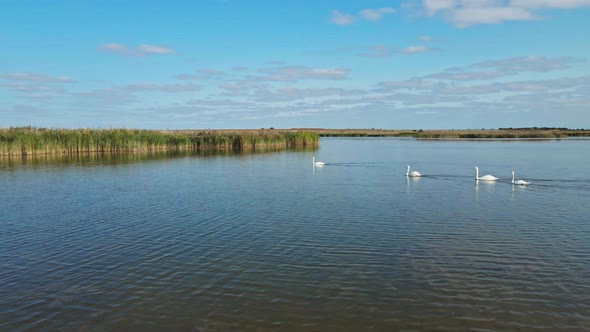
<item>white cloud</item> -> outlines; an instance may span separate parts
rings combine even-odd
[[[166,55],[171,54],[175,51],[169,47],[154,45],[146,45],[148,44],[139,45],[137,50],[131,49],[127,46],[123,44],[117,43],[106,43],[99,46],[98,50],[102,51],[130,56],[141,57],[148,55]]]
[[[344,79],[350,70],[351,69],[343,68],[331,68],[327,69],[313,69],[309,70],[310,77],[317,79],[334,79],[338,80],[340,79]]]
[[[142,83],[138,83],[136,84],[131,84],[123,86],[118,87],[114,87],[114,89],[119,90],[133,92],[158,91],[174,93],[175,92],[189,92],[202,90],[202,86],[194,84],[164,84]]]
[[[384,45],[374,45],[369,52],[357,54],[362,57],[375,58],[388,58],[396,53],[410,55],[422,53],[426,52],[439,51],[442,49],[438,48],[433,48],[428,46],[420,45],[409,46],[405,48],[395,50],[391,48]]]
[[[281,67],[263,67],[256,71],[262,75],[249,75],[245,76],[241,79],[225,82],[218,87],[226,91],[222,94],[226,96],[248,96],[254,91],[260,91],[268,88],[270,83],[293,83],[308,80],[318,80],[333,81],[346,80],[350,72],[350,68],[311,68],[303,66],[285,66]]]
[[[360,15],[365,19],[371,21],[377,21],[381,20],[384,16],[384,15],[397,13],[395,9],[390,7],[384,7],[386,8],[372,9],[365,9],[360,11]]]
[[[139,49],[142,54],[158,54],[162,55],[166,54],[170,54],[174,52],[172,49],[167,47],[155,45],[141,45],[140,44]]]
[[[427,15],[432,16],[442,11],[448,10],[453,8],[457,5],[457,1],[455,0],[424,0],[423,2],[423,6],[425,10]]]
[[[392,56],[393,52],[391,49],[384,45],[375,45],[370,52],[364,53],[359,54],[359,56],[365,57],[378,58],[387,58]]]
[[[585,76],[560,78],[554,79],[497,82],[486,84],[458,84],[433,80],[415,79],[400,81],[392,81],[380,82],[375,92],[399,95],[405,91],[410,91],[419,96],[424,94],[423,99],[428,95],[441,96],[462,96],[466,98],[482,98],[486,96],[497,96],[508,93],[508,94],[519,95],[535,92],[558,93],[562,95],[575,88],[579,89],[590,88],[590,75]]]
[[[331,23],[339,25],[349,25],[353,23],[354,23],[354,18],[353,16],[349,14],[343,13],[337,10],[333,10],[332,12],[332,16],[330,20]]]
[[[181,74],[174,76],[176,79],[183,80],[202,80],[217,79],[221,78],[226,75],[225,72],[217,70],[209,69],[199,69],[198,71],[197,69],[197,74]]]
[[[261,83],[257,81],[244,79],[244,80],[229,81],[219,86],[221,89],[226,90],[225,95],[230,95],[235,96],[248,94],[252,90],[263,89],[267,87],[268,85],[264,83]]]
[[[46,83],[72,83],[77,81],[73,78],[67,77],[60,77],[50,76],[46,74],[40,73],[5,73],[0,75],[0,79],[15,81],[26,81]]]
[[[73,95],[76,99],[74,106],[79,106],[93,108],[105,108],[117,107],[133,103],[137,101],[137,98],[133,95],[120,89],[106,88],[108,89],[99,89],[83,92],[74,93]]]
[[[433,89],[438,88],[445,85],[444,83],[430,81],[426,80],[416,79],[409,79],[411,80],[397,81],[386,81],[378,83],[379,89],[376,91],[383,92],[388,92],[394,90],[400,89],[419,90],[429,90]]]
[[[403,81],[394,81],[380,82],[370,96],[376,95],[378,98],[363,97],[356,102],[366,101],[367,105],[363,107],[368,111],[377,111],[386,109],[390,112],[401,112],[411,109],[417,112],[438,112],[442,115],[455,116],[462,119],[472,119],[473,123],[478,123],[481,115],[485,114],[499,121],[491,127],[507,127],[506,122],[510,122],[510,118],[504,115],[493,117],[493,113],[527,112],[536,113],[546,121],[558,121],[565,114],[569,114],[578,119],[587,119],[587,110],[590,105],[588,94],[590,90],[590,74],[585,76],[541,79],[535,80],[508,81],[485,84],[473,84],[469,82],[445,82],[432,79],[426,80],[417,78]],[[527,121],[534,119],[529,117]]]
[[[157,93],[155,92],[174,93],[192,92],[202,90],[202,86],[194,84],[166,84],[144,83],[137,83],[128,85],[114,86],[107,88],[73,93],[71,94],[75,99],[74,106],[94,108],[111,108],[115,109],[142,101],[136,97],[138,93],[148,92]]]
[[[36,94],[28,94],[21,97],[32,101],[36,100],[39,101],[46,101],[51,100],[64,95],[58,94],[38,94],[34,93]]]
[[[543,18],[535,12],[545,9],[571,9],[585,7],[590,7],[590,0],[480,0],[422,0],[421,4],[424,16],[435,16],[439,15],[457,27],[463,28],[479,24],[496,24],[508,21],[524,21],[537,20]]]
[[[435,73],[422,77],[428,79],[435,79],[453,81],[467,81],[490,80],[504,77],[517,75],[521,73],[543,73],[552,71],[569,69],[574,64],[583,60],[565,56],[550,58],[538,56],[524,56],[495,60],[487,60],[464,67],[453,67],[439,73]]]
[[[351,70],[348,68],[310,68],[303,66],[283,66],[285,67],[269,68],[261,68],[257,71],[266,75],[262,76],[251,76],[246,79],[262,81],[289,81],[291,82],[305,80],[342,80],[347,79],[347,76]]]
[[[405,54],[414,54],[426,52],[434,50],[433,49],[427,46],[409,46],[399,51],[400,53]]]
[[[544,8],[567,9],[583,7],[587,7],[590,6],[590,0],[512,0],[510,5],[515,7],[532,8]]]
[[[483,7],[501,7],[503,4],[504,0],[460,0],[459,2],[462,6],[467,7],[474,7],[478,8]]]
[[[539,17],[527,9],[515,7],[470,7],[468,8],[458,8],[454,10],[449,14],[448,18],[455,26],[463,28],[478,24],[497,24],[506,21],[526,21],[539,19]]]
[[[25,83],[19,82],[15,83],[0,84],[0,87],[4,87],[10,90],[23,93],[62,93],[65,91],[62,87],[50,86],[32,85],[27,82]]]
[[[362,95],[367,92],[363,90],[353,89],[327,88],[300,88],[286,87],[284,88],[279,88],[274,90],[266,89],[257,90],[252,96],[258,102],[279,102],[286,101],[293,102],[304,99],[311,98],[317,99],[318,98],[343,97],[348,97],[356,95]]]
[[[230,100],[225,98],[223,99],[195,99],[187,101],[187,105],[197,105],[201,107],[207,108],[230,109],[239,109],[245,107],[249,107],[258,105],[254,102],[246,101],[239,101]]]
[[[127,46],[122,44],[116,43],[107,43],[99,46],[98,49],[105,52],[109,52],[127,55],[136,56],[141,56],[139,53],[131,51]]]
[[[221,76],[226,74],[222,71],[217,70],[213,69],[200,69],[196,71],[198,72],[205,75],[214,76]]]
[[[444,72],[431,74],[424,77],[424,78],[433,79],[447,80],[454,81],[468,81],[487,80],[494,79],[500,77],[506,76],[506,74],[498,72],[486,72],[479,71],[475,72]]]
[[[397,12],[394,8],[388,7],[381,8],[373,9],[370,8],[359,11],[359,16],[367,21],[371,21],[375,22],[381,20],[385,15],[389,15],[394,14]],[[331,23],[339,25],[350,25],[354,23],[357,19],[354,15],[350,14],[344,13],[338,10],[332,10],[332,16],[330,20]]]
[[[566,56],[550,58],[538,56],[526,56],[522,57],[517,57],[498,60],[489,60],[474,64],[474,67],[495,69],[501,72],[507,73],[530,72],[546,72],[556,70],[561,70],[570,68],[573,63],[580,61],[580,60],[570,57],[564,57]]]
[[[179,75],[175,75],[174,78],[180,80],[206,80],[211,79],[211,77],[207,75],[199,74],[177,74]]]

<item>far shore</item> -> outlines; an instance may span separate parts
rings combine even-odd
[[[536,127],[529,128],[512,128],[490,129],[471,129],[433,130],[411,129],[337,129],[315,128],[293,128],[289,129],[261,128],[264,130],[272,130],[280,132],[310,132],[318,135],[321,137],[409,137],[421,139],[491,139],[506,138],[504,139],[531,138],[549,139],[556,138],[581,137],[590,137],[590,129],[579,129]],[[215,129],[209,131],[227,133],[254,132],[259,132],[261,129]],[[173,132],[191,133],[203,130],[169,130]]]

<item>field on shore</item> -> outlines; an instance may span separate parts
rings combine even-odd
[[[533,129],[488,129],[466,130],[404,130],[372,129],[306,129],[309,131],[317,134],[323,137],[337,136],[364,137],[384,137],[388,136],[395,137],[412,137],[420,139],[435,139],[439,138],[458,139],[465,138],[463,139],[508,138],[550,138],[585,137],[590,137],[590,130],[582,130],[539,128]]]
[[[590,137],[590,129],[545,128],[526,128],[488,129],[469,129],[447,130],[429,130],[397,129],[336,129],[314,128],[295,128],[291,129],[266,129],[278,132],[296,132],[303,131],[313,133],[323,137],[412,137],[420,139],[442,139],[446,138],[451,139],[471,139],[516,138],[549,138],[586,137]],[[221,129],[212,131],[223,133],[241,133],[256,132],[260,130],[240,129]],[[171,131],[173,132],[189,133],[197,131],[187,130]]]

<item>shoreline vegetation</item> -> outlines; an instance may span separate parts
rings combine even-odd
[[[576,129],[545,127],[485,129],[457,130],[421,130],[357,129],[328,129],[320,128],[266,129],[179,130],[106,129],[55,129],[27,127],[0,128],[0,156],[54,155],[61,154],[134,152],[157,151],[220,151],[229,150],[238,151],[271,148],[317,147],[321,137],[405,137],[419,139],[555,139],[575,137],[590,137],[590,129]]]
[[[63,154],[132,152],[155,151],[216,151],[231,150],[238,151],[272,147],[283,148],[289,148],[315,146],[319,146],[319,135],[307,131],[295,130],[290,131],[268,130],[263,129],[252,131],[248,130],[238,131],[196,130],[173,131],[169,130],[113,129],[54,129],[30,127],[16,127],[5,129],[0,129],[0,156],[17,156]]]

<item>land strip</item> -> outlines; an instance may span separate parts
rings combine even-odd
[[[319,135],[323,137],[411,137],[419,139],[471,139],[524,138],[544,138],[548,139],[555,138],[582,137],[590,137],[590,129],[545,128],[513,128],[491,129],[474,129],[452,130],[431,130],[411,129],[407,130],[399,129],[338,129],[306,128],[305,130]]]
[[[328,129],[324,128],[258,129],[177,130],[106,129],[54,129],[31,127],[0,128],[0,156],[52,154],[70,154],[88,152],[117,152],[197,150],[239,150],[274,147],[319,146],[319,137],[409,137],[417,139],[557,139],[577,137],[590,137],[590,129],[546,128],[548,127],[449,130],[398,129]]]

